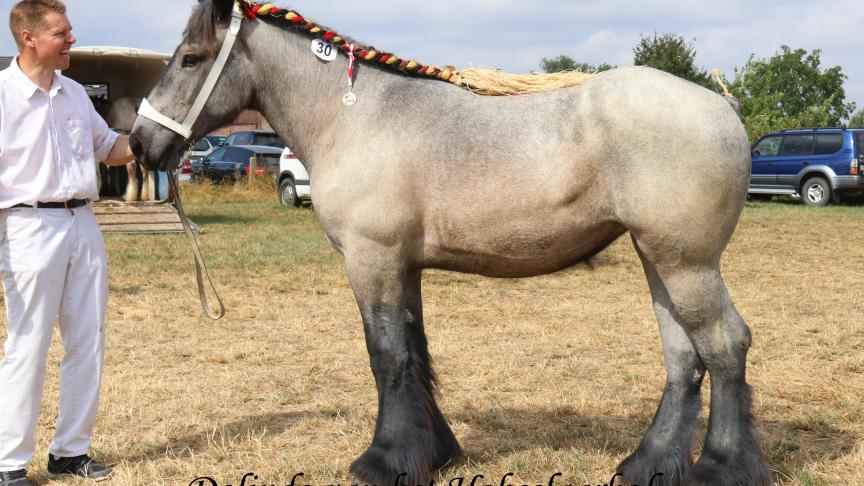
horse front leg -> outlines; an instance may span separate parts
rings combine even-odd
[[[351,473],[367,484],[390,485],[400,482],[404,484],[425,484],[431,472],[461,456],[461,449],[435,401],[435,381],[423,325],[421,294],[421,270],[406,270],[398,259],[377,258],[365,255],[354,258],[346,256],[349,277],[362,316],[368,353],[378,392],[378,414],[371,446],[350,466]]]

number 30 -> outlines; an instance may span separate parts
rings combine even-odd
[[[332,52],[332,46],[328,44],[322,43],[324,42],[319,42],[317,51],[319,54],[323,54],[325,56],[330,56]]]

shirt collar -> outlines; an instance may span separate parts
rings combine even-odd
[[[18,56],[15,56],[9,66],[12,72],[14,80],[14,85],[22,96],[26,99],[32,98],[40,89],[20,68],[18,64]],[[62,84],[59,72],[55,72],[49,92],[50,97],[55,97],[62,88]]]

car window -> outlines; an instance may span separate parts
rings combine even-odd
[[[812,155],[813,151],[814,135],[785,135],[783,143],[779,155],[784,156],[807,155]]]
[[[858,132],[857,135],[856,142],[857,152],[857,156],[864,156],[864,132]]]
[[[224,160],[234,162],[248,163],[250,155],[253,153],[246,149],[236,147],[232,147],[228,149],[228,154]]]
[[[222,161],[227,151],[227,148],[221,148],[212,152],[205,157],[205,161],[214,162]]]
[[[817,134],[815,138],[815,149],[814,151],[816,155],[824,155],[833,154],[841,150],[843,146],[843,138],[842,134],[837,133],[835,134]]]
[[[759,141],[752,152],[756,155],[769,156],[773,156],[778,154],[782,143],[783,137],[777,136],[767,137]]]
[[[196,144],[193,148],[194,151],[205,151],[210,149],[210,142],[205,138],[201,138]]]
[[[255,139],[252,145],[259,145],[282,148],[284,145],[280,137],[273,133],[255,133]]]
[[[235,132],[227,137],[224,145],[249,145],[251,138],[251,133],[247,132]]]
[[[266,166],[278,166],[280,161],[280,154],[261,154],[257,154],[258,164],[260,166],[262,161]]]

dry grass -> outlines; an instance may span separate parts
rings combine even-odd
[[[257,203],[229,188],[217,196],[212,189],[194,188],[187,193],[189,213],[206,229],[200,241],[229,313],[216,324],[205,319],[196,300],[191,256],[183,236],[107,236],[111,269],[107,362],[102,406],[93,447],[97,455],[116,465],[115,485],[186,485],[203,474],[236,486],[245,471],[254,471],[261,478],[256,484],[286,485],[297,471],[311,484],[348,483],[348,464],[366,447],[374,426],[376,400],[359,318],[339,256],[328,247],[311,210],[279,208],[274,193],[262,192]],[[573,485],[606,483],[618,461],[635,448],[658,403],[665,378],[658,335],[641,266],[625,237],[596,258],[597,270],[582,266],[549,276],[520,280],[500,280],[429,270],[423,279],[428,332],[441,383],[441,406],[467,453],[466,461],[442,472],[440,479],[481,474],[493,479],[513,470],[513,484],[542,484],[557,470]],[[748,378],[756,390],[755,407],[767,456],[779,483],[794,485],[856,484],[864,481],[864,346],[861,244],[864,234],[862,207],[806,208],[795,204],[749,204],[723,261],[725,277],[740,311],[754,331]],[[57,367],[62,351],[55,335],[38,438],[39,450],[31,470],[39,484],[78,484],[75,480],[49,481],[43,471],[57,404]]]
[[[562,88],[580,85],[595,77],[598,73],[585,73],[573,70],[551,73],[512,74],[493,69],[483,68],[466,68],[458,71],[456,80],[451,81],[479,95],[503,96],[542,93]]]

